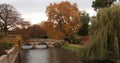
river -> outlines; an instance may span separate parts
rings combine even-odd
[[[61,48],[48,48],[46,49],[35,49],[21,50],[20,54],[19,54],[17,59],[15,63],[115,63],[117,62],[112,62],[107,60],[103,61],[95,60],[88,59],[84,59],[80,60],[80,57],[79,59],[75,52]]]
[[[80,63],[79,59],[77,58],[79,57],[77,57],[75,52],[60,48],[49,48],[45,49],[33,49],[25,50],[21,50],[20,54],[16,62],[17,63]]]

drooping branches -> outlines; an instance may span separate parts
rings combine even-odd
[[[111,58],[108,56],[111,56],[107,53],[113,52],[110,54],[114,55],[113,54],[115,55],[111,57],[113,57],[112,59],[116,58],[120,58],[120,35],[119,31],[120,32],[120,8],[119,6],[113,6],[113,7],[106,9],[102,9],[98,12],[97,16],[92,22],[90,29],[90,41],[87,46],[86,46],[82,48],[81,47],[80,54],[80,55],[85,57],[96,58],[100,59]]]

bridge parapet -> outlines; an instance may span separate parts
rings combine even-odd
[[[42,39],[36,38],[32,38],[31,37],[30,42],[64,42],[64,40],[60,40],[52,39]]]
[[[33,39],[34,38],[30,39],[30,44],[33,45],[38,45],[40,43],[46,43],[48,47],[54,47],[55,44],[59,44],[62,45],[64,41],[65,40],[61,40],[49,39],[41,39],[35,38]]]

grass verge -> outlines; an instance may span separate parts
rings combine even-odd
[[[80,46],[75,45],[71,44],[66,44],[68,45],[63,45],[62,48],[67,49],[73,51],[78,52],[78,51],[80,47]]]

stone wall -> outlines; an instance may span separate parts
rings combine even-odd
[[[8,50],[7,54],[6,55],[2,55],[0,58],[0,63],[14,63],[17,57],[19,51],[14,47],[12,49]]]
[[[8,63],[7,56],[8,55],[2,55],[0,58],[0,63]]]

